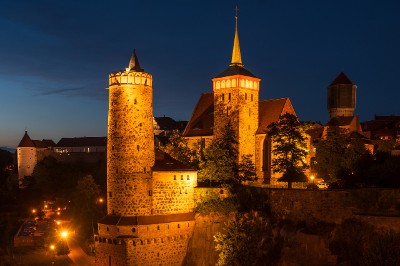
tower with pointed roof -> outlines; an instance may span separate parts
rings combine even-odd
[[[25,133],[18,146],[17,149],[18,169],[19,185],[22,186],[24,178],[27,176],[31,176],[33,172],[35,166],[37,162],[37,156],[36,147],[34,143],[28,134],[26,130]]]
[[[127,69],[109,74],[109,101],[107,155],[107,215],[98,222],[98,234],[94,235],[96,252],[96,265],[116,265],[120,266],[131,265],[182,265],[189,240],[193,233],[194,225],[193,200],[194,188],[197,184],[197,171],[188,167],[177,161],[158,153],[157,158],[154,144],[152,98],[152,75],[144,71],[140,66],[138,58],[134,50]]]
[[[117,215],[144,215],[150,213],[150,201],[148,197],[148,191],[147,184],[150,177],[150,169],[154,164],[155,159],[154,150],[153,124],[152,101],[152,76],[141,68],[135,51],[133,51],[128,67],[123,71],[116,72],[109,75],[109,102],[108,125],[108,137],[107,150],[112,152],[107,152],[108,213],[113,213]],[[135,191],[130,188],[137,188]]]
[[[345,117],[349,117],[354,115],[354,111],[356,106],[356,90],[357,86],[342,72],[340,73],[331,84],[327,87],[327,105],[330,118],[340,117],[344,116]]]
[[[20,188],[25,188],[26,186],[24,182],[26,176],[32,176],[35,167],[38,161],[42,160],[46,156],[51,155],[52,149],[56,144],[51,140],[32,140],[26,130],[17,148],[18,173],[18,180]]]
[[[214,99],[214,133],[217,137],[229,120],[237,136],[238,142],[239,159],[246,155],[252,155],[254,161],[255,147],[255,136],[258,126],[258,112],[259,90],[260,79],[245,68],[242,62],[238,32],[238,17],[236,13],[235,20],[235,32],[232,53],[231,63],[227,69],[212,79]]]

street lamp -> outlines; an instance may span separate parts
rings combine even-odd
[[[66,231],[62,231],[61,233],[61,237],[65,239],[68,237],[68,232]]]
[[[314,184],[314,180],[315,176],[313,175],[311,175],[310,178],[313,184]]]

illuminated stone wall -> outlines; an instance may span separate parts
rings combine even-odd
[[[214,132],[215,136],[219,135],[226,124],[229,119],[236,134],[238,139],[239,160],[244,155],[253,155],[252,159],[254,162],[255,146],[255,134],[258,128],[258,100],[259,91],[257,86],[256,88],[238,87],[222,87],[218,89],[214,86]]]
[[[108,127],[107,162],[108,213],[128,216],[150,214],[151,208],[151,198],[148,194],[152,187],[150,182],[151,176],[150,170],[155,160],[154,149],[153,122],[152,105],[152,78],[150,74],[143,72],[128,71],[110,74]]]
[[[114,266],[115,265],[182,265],[185,257],[189,241],[192,236],[195,225],[195,220],[190,221],[184,221],[168,223],[162,223],[146,225],[124,226],[118,226],[100,225],[99,234],[95,236],[96,258],[96,265],[107,265],[110,255]]]
[[[197,172],[188,170],[176,171],[152,171],[155,161],[152,104],[152,75],[140,71],[140,66],[132,69],[128,68],[124,71],[113,73],[109,75],[109,103],[107,157],[107,203],[108,215],[98,222],[98,235],[95,235],[96,265],[182,265],[186,254],[187,245],[192,235],[194,227],[193,200],[193,189],[197,184]]]
[[[31,176],[33,172],[35,166],[37,162],[37,157],[36,148],[34,147],[19,147],[17,148],[18,168],[18,175],[21,180],[26,176]]]
[[[180,172],[176,171],[164,171],[162,172],[153,172],[152,187],[152,204],[153,214],[165,214],[192,212],[194,205],[193,195],[194,188],[197,184],[197,172],[195,171]]]

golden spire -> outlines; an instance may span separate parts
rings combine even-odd
[[[233,49],[232,53],[232,57],[230,66],[243,66],[241,56],[239,40],[238,33],[238,8],[236,5],[236,14],[235,18],[236,22],[235,32]]]

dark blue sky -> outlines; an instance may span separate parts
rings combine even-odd
[[[108,73],[126,68],[132,49],[136,49],[142,68],[151,73],[154,80],[154,115],[159,116],[166,115],[177,119],[188,120],[201,93],[211,91],[211,78],[223,71],[229,65],[234,33],[235,1],[217,1],[213,0],[193,1],[100,1],[71,1],[18,0],[0,2],[0,146],[16,147],[26,128],[33,139],[50,138],[57,141],[62,137],[105,136],[107,131],[108,83]],[[261,78],[260,99],[289,97],[300,119],[326,122],[328,115],[326,108],[326,88],[341,70],[358,86],[356,112],[362,121],[373,119],[374,114],[385,115],[400,114],[398,79],[400,75],[400,5],[398,1],[353,1],[349,0],[305,1],[243,1],[239,2],[239,33],[243,63],[247,69]]]

